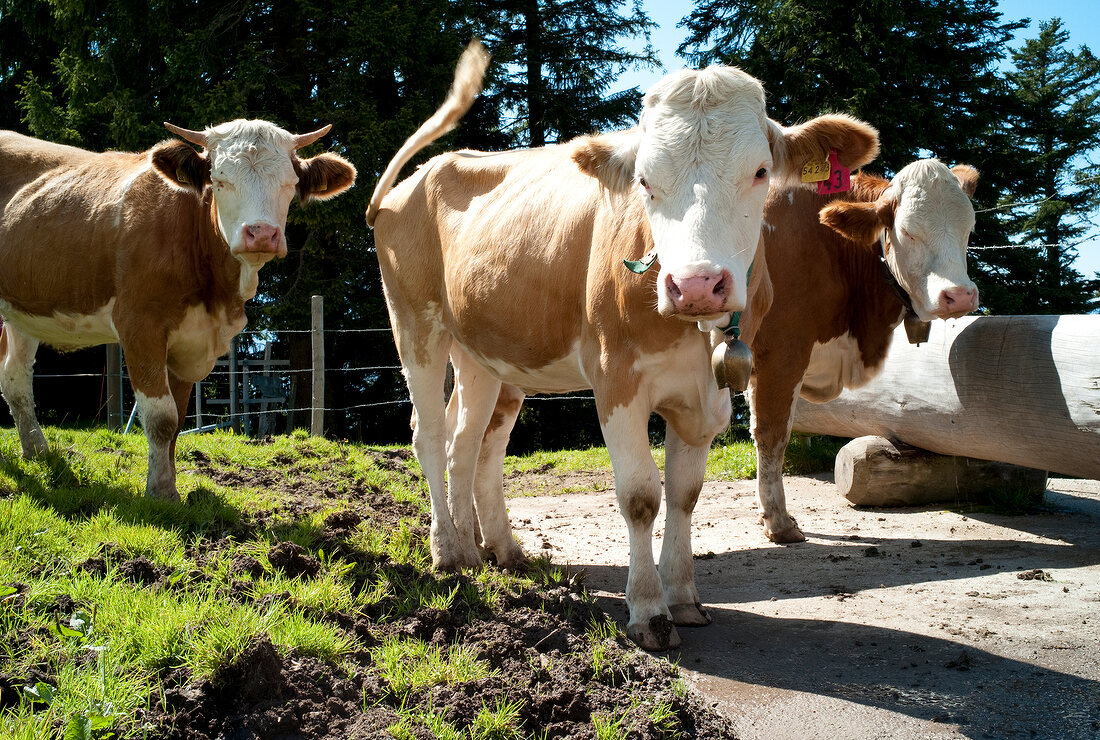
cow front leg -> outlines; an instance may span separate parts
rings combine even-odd
[[[757,499],[762,511],[761,519],[767,539],[777,543],[795,543],[805,541],[805,536],[787,511],[782,477],[785,453],[791,433],[793,418],[793,407],[798,397],[803,375],[808,364],[809,353],[781,362],[770,353],[765,353],[763,357],[757,357],[752,383],[748,394],[751,414],[751,429],[757,453]]]
[[[138,390],[135,383],[135,393],[139,415],[148,440],[148,465],[146,487],[146,495],[153,498],[171,501],[180,501],[176,483],[175,461],[173,453],[175,441],[179,427],[179,420],[176,402],[172,394],[165,389],[164,394],[148,395]]]
[[[33,457],[47,453],[49,447],[36,417],[33,390],[33,362],[40,341],[15,329],[9,324],[4,324],[0,333],[0,389],[9,406],[20,441],[23,457]]]
[[[474,506],[474,486],[483,437],[496,403],[501,383],[455,344],[450,352],[455,371],[455,386],[446,408],[448,443],[447,456],[448,486],[448,506],[457,531],[463,540],[461,547],[475,550],[479,535],[478,522]]]
[[[170,459],[175,462],[176,446],[179,434],[183,428],[194,387],[194,383],[179,378],[169,373],[170,389],[176,406],[177,420],[176,431],[171,440],[169,453]]]
[[[518,387],[504,384],[501,388],[482,440],[475,481],[476,509],[484,547],[492,553],[498,566],[503,569],[517,571],[526,567],[527,557],[512,535],[503,486],[503,464],[510,435],[520,411],[525,395]]]
[[[173,452],[180,421],[177,404],[169,378],[166,333],[157,334],[155,330],[128,322],[122,317],[116,315],[115,320],[120,332],[120,341],[137,403],[138,413],[148,441],[148,464],[145,496],[170,501],[179,501]]]
[[[630,614],[627,629],[628,636],[644,649],[652,651],[674,649],[681,643],[664,596],[662,584],[653,558],[652,545],[653,524],[659,510],[661,495],[660,473],[650,453],[647,429],[649,410],[636,404],[628,407],[618,406],[605,415],[604,409],[600,408],[601,424],[614,472],[616,496],[627,526],[630,555],[626,591],[626,601]]]
[[[667,423],[665,447],[666,452],[665,473],[666,518],[659,570],[666,599],[674,624],[686,626],[702,626],[710,623],[710,616],[703,607],[695,583],[691,536],[691,518],[705,478],[706,460],[710,445],[692,446],[680,438],[671,425]]]

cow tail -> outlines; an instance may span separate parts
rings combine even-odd
[[[404,144],[390,162],[377,184],[366,214],[367,225],[373,227],[383,199],[390,191],[401,169],[419,151],[455,128],[462,116],[467,112],[482,89],[482,81],[489,62],[489,54],[478,40],[474,39],[463,52],[457,64],[454,81],[443,104]]]

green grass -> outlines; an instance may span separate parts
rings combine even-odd
[[[457,580],[431,574],[427,537],[427,490],[408,448],[363,447],[295,433],[260,443],[225,432],[180,437],[177,449],[178,486],[184,501],[176,503],[145,498],[146,444],[143,435],[46,428],[53,451],[42,459],[23,460],[14,430],[0,430],[0,674],[15,677],[40,674],[49,678],[23,695],[21,705],[0,711],[0,738],[55,737],[57,726],[71,729],[74,737],[104,737],[108,727],[120,737],[139,730],[137,717],[163,700],[163,678],[177,670],[193,679],[215,676],[257,637],[266,635],[278,651],[315,657],[352,673],[363,646],[323,618],[331,614],[371,614],[381,623],[428,609],[490,613],[511,593],[539,585],[571,583],[576,575],[537,557],[526,575],[506,574],[488,567]],[[370,650],[371,663],[397,700],[425,687],[485,678],[491,670],[461,645],[442,646],[383,632]],[[460,732],[423,706],[402,715],[390,733],[412,738],[426,726],[437,736],[492,740],[524,737],[517,719],[524,697],[510,696],[482,708],[474,723]],[[324,540],[324,519],[364,492],[383,491],[408,507],[376,523],[373,512],[334,547]],[[507,458],[506,472],[610,470],[610,460],[604,447]],[[592,673],[615,683],[625,674],[613,645],[624,638],[614,622],[592,624],[588,634]],[[715,447],[707,464],[710,478],[743,478],[756,472],[751,446],[741,443]],[[296,542],[321,564],[317,577],[290,577],[272,565],[267,552],[279,541]],[[130,581],[122,566],[143,557],[161,576],[156,585]],[[288,480],[318,485],[308,508],[277,484]],[[626,730],[626,714],[592,719],[601,738]],[[649,722],[677,734],[660,704]],[[249,572],[233,569],[245,556],[260,565]],[[815,442],[807,459],[822,457]],[[655,460],[663,465],[663,449],[654,449]],[[248,598],[232,598],[233,588]]]
[[[510,456],[505,459],[504,474],[548,472],[564,474],[574,471],[611,471],[611,461],[605,447],[580,450],[544,451],[524,456]],[[785,456],[784,472],[793,476],[832,471],[836,454],[847,440],[829,437],[793,434]],[[741,480],[755,478],[757,469],[755,450],[751,441],[733,441],[725,443],[716,443],[708,453],[706,475],[708,480]],[[664,468],[665,454],[663,446],[651,447],[651,453],[658,467]],[[574,489],[561,490],[540,490],[535,493],[569,493],[578,491]]]
[[[371,650],[372,659],[393,693],[401,697],[414,689],[441,684],[459,683],[484,678],[490,674],[489,669],[474,657],[471,651],[460,645],[453,645],[448,649],[430,645],[422,640],[398,637],[389,639]]]
[[[314,616],[336,611],[351,611],[379,597],[379,588],[366,586],[352,563],[314,548],[324,567],[316,579],[289,578],[270,567],[265,551],[278,538],[314,545],[324,515],[339,508],[339,488],[359,476],[359,484],[379,486],[427,511],[420,483],[375,465],[370,450],[299,435],[276,438],[263,446],[227,433],[181,437],[178,446],[179,489],[192,505],[148,500],[142,494],[145,481],[145,442],[140,434],[46,429],[53,452],[41,460],[22,460],[14,431],[0,430],[0,646],[0,672],[19,677],[34,669],[49,674],[47,712],[32,713],[30,693],[20,709],[0,713],[0,737],[51,737],[51,721],[85,726],[106,714],[118,729],[128,729],[137,710],[149,706],[159,692],[159,675],[179,667],[198,677],[209,676],[236,656],[254,636],[268,635],[276,647],[336,663],[353,648],[348,638]],[[279,509],[279,494],[264,485],[222,485],[200,471],[195,463],[202,458],[216,469],[269,470],[334,483],[324,464],[334,458],[345,460],[352,475],[336,481],[332,507],[297,522]],[[396,532],[357,531],[348,545],[391,563],[429,564],[426,542],[414,537],[407,522]],[[264,576],[248,580],[255,601],[248,603],[226,598],[230,559],[241,554],[254,557],[265,566]],[[270,526],[199,561],[187,554],[264,511]],[[170,575],[171,588],[148,588],[118,576],[118,562],[143,557]],[[91,629],[78,633],[68,627],[71,613],[55,614],[60,598],[79,605]],[[105,573],[82,565],[96,556],[107,560]],[[2,584],[24,584],[18,599]],[[265,594],[282,596],[261,607]]]

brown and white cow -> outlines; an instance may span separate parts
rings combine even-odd
[[[713,437],[730,423],[730,391],[718,388],[710,371],[709,336],[697,326],[744,308],[747,271],[758,245],[764,201],[772,178],[797,174],[805,162],[834,147],[847,166],[863,164],[877,152],[877,133],[846,116],[827,116],[787,130],[767,119],[760,83],[733,67],[673,73],[647,93],[639,126],[623,132],[585,137],[553,147],[493,154],[464,151],[437,156],[390,191],[398,169],[418,150],[455,123],[475,96],[487,58],[471,49],[460,64],[450,98],[397,154],[374,194],[366,221],[372,223],[390,315],[416,418],[413,445],[430,487],[432,512],[431,549],[435,568],[454,569],[480,564],[473,497],[475,475],[489,481],[478,489],[478,516],[485,545],[504,566],[521,556],[510,534],[501,488],[502,451],[524,393],[592,389],[614,471],[617,496],[628,527],[631,553],[626,595],[631,614],[627,633],[646,649],[665,649],[680,642],[673,624],[704,624],[709,620],[694,585],[689,520],[703,480],[706,454]],[[659,574],[652,555],[652,529],[661,499],[661,475],[650,453],[647,424],[653,410],[667,420],[665,488],[669,511]],[[623,259],[638,260],[654,249],[661,267],[639,275],[624,268]],[[456,367],[456,392],[445,411],[443,389],[449,353]]]
[[[285,223],[290,203],[297,194],[303,202],[333,197],[354,184],[355,169],[333,153],[300,160],[295,151],[322,137],[331,127],[296,136],[268,122],[237,120],[198,132],[164,124],[173,132],[206,150],[200,154],[187,142],[172,139],[142,153],[96,153],[30,138],[13,132],[0,132],[0,313],[4,320],[0,346],[0,388],[11,409],[25,456],[43,453],[49,448],[35,415],[32,388],[32,365],[39,342],[65,350],[110,343],[121,343],[149,444],[146,495],[178,501],[173,450],[194,382],[205,377],[246,322],[243,304],[256,293],[259,269],[271,259],[286,255]]]
[[[797,542],[806,539],[786,510],[781,467],[791,431],[792,408],[799,395],[815,403],[834,399],[843,389],[861,387],[880,371],[894,330],[909,312],[921,321],[965,315],[978,307],[978,291],[966,272],[966,248],[976,220],[971,200],[979,175],[965,164],[949,169],[937,160],[919,160],[903,168],[891,181],[862,173],[852,177],[852,190],[835,196],[822,196],[800,188],[773,188],[766,203],[763,247],[750,292],[749,308],[742,321],[742,338],[753,349],[754,369],[749,392],[753,434],[758,456],[757,491],[766,537],[776,542]]]

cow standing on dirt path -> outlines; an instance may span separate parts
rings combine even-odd
[[[65,350],[118,342],[122,347],[149,444],[147,496],[178,501],[173,451],[194,383],[207,375],[246,322],[243,304],[256,293],[259,269],[273,258],[286,255],[285,223],[290,202],[297,194],[303,202],[332,198],[353,185],[356,169],[333,153],[300,160],[295,151],[318,140],[330,127],[296,136],[268,122],[239,120],[196,132],[165,124],[174,133],[206,149],[201,154],[185,141],[170,140],[142,153],[96,153],[0,131],[0,313],[4,321],[0,344],[0,387],[14,417],[24,456],[46,453],[49,449],[33,409],[32,366],[40,342]]]
[[[909,312],[921,321],[960,317],[978,308],[978,292],[966,271],[966,248],[976,220],[970,199],[977,185],[978,172],[965,164],[949,169],[937,160],[919,160],[903,168],[891,181],[863,173],[854,176],[851,190],[836,196],[821,196],[801,188],[774,188],[767,200],[763,246],[750,292],[749,307],[742,320],[742,338],[752,349],[755,363],[749,393],[753,435],[758,455],[757,492],[766,536],[774,542],[788,543],[806,540],[786,509],[782,478],[783,457],[790,437],[793,406],[799,396],[819,404],[837,397],[843,389],[864,386],[880,371],[895,329]]]
[[[510,533],[502,492],[503,451],[524,393],[592,389],[614,472],[618,501],[628,527],[631,554],[626,593],[630,614],[627,633],[646,649],[666,649],[680,644],[675,625],[701,625],[710,622],[695,587],[689,521],[702,484],[709,443],[730,422],[730,390],[718,388],[711,371],[709,326],[744,308],[747,272],[758,246],[764,201],[772,178],[796,177],[805,163],[834,148],[847,167],[862,165],[877,153],[877,133],[865,124],[841,115],[825,116],[788,130],[767,119],[760,82],[732,67],[718,67],[669,75],[646,94],[639,127],[616,133],[583,137],[554,147],[492,154],[467,151],[439,155],[390,191],[399,171],[412,155],[451,128],[474,100],[488,58],[475,46],[460,61],[453,89],[441,108],[402,147],[379,182],[369,209],[390,316],[415,412],[414,449],[429,484],[432,511],[431,548],[434,567],[449,571],[480,564],[476,520],[485,546],[505,568],[523,558]],[[659,573],[652,556],[652,531],[662,492],[661,475],[649,451],[648,420],[654,410],[667,421],[665,484],[668,511]],[[661,267],[639,275],[625,269],[623,259],[640,261],[652,251]],[[446,409],[442,392],[449,354],[456,368],[456,393]],[[477,479],[477,518],[472,496]]]

